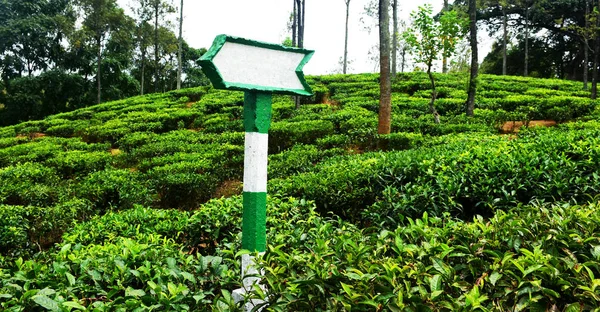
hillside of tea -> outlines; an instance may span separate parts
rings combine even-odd
[[[464,110],[468,77],[461,75],[437,75],[439,125],[427,110],[431,93],[425,73],[400,74],[392,86],[392,134],[377,135],[379,87],[378,74],[309,76],[315,95],[303,100],[298,109],[290,96],[274,96],[269,146],[268,250],[258,263],[265,269],[266,292],[257,288],[251,298],[268,298],[268,311],[588,311],[600,308],[600,108],[578,82],[491,75],[480,77],[475,117],[465,117]],[[242,94],[204,87],[136,97],[89,107],[0,129],[0,311],[230,311],[241,308],[234,303],[230,292],[239,286],[244,138]],[[527,127],[541,122],[553,127]]]

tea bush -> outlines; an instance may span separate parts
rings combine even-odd
[[[571,200],[577,202],[588,200],[590,196],[600,194],[598,169],[599,159],[598,132],[572,132],[566,133],[550,130],[533,130],[516,140],[511,140],[488,136],[474,136],[472,141],[459,141],[425,150],[421,149],[389,153],[370,153],[358,156],[331,159],[316,166],[315,170],[295,175],[287,179],[274,180],[271,186],[276,192],[315,200],[320,210],[332,212],[359,221],[365,217],[375,223],[390,222],[395,225],[405,216],[415,217],[425,212],[438,216],[448,212],[456,216],[468,217],[474,214],[491,215],[490,207],[505,209],[534,200]]]
[[[334,133],[334,127],[331,122],[323,120],[315,120],[313,121],[289,122],[276,122],[272,123],[269,133],[269,151],[275,153],[289,148],[297,143],[310,144],[314,144],[318,139]]]
[[[428,110],[430,87],[426,73],[400,73],[393,82],[391,135],[376,134],[380,78],[375,74],[308,77],[316,95],[302,100],[298,109],[290,96],[274,95],[270,136],[268,227],[269,249],[263,258],[267,293],[257,292],[254,297],[269,296],[270,310],[492,310],[503,311],[532,310],[575,311],[595,309],[600,299],[596,289],[598,270],[598,209],[600,149],[599,106],[577,82],[504,76],[481,75],[474,118],[462,114],[468,79],[462,74],[437,75],[439,95],[436,104],[442,123],[436,125]],[[243,168],[243,93],[199,88],[154,94],[91,106],[0,129],[0,310],[15,311],[66,310],[166,310],[231,311],[241,308],[233,302],[230,291],[239,287],[239,256],[242,207],[241,196],[216,199],[212,197],[240,193]],[[552,119],[560,124],[551,129],[521,127],[519,134],[498,135],[506,121],[528,122],[535,119]]]
[[[500,211],[489,219],[477,217],[468,223],[448,217],[431,217],[425,214],[419,219],[407,219],[405,225],[393,230],[370,228],[361,230],[339,221],[329,221],[318,218],[309,220],[311,225],[303,235],[307,238],[302,243],[270,246],[261,263],[266,269],[265,281],[267,285],[270,308],[275,311],[302,310],[321,311],[344,310],[369,311],[378,310],[403,311],[422,311],[441,310],[464,311],[480,310],[485,311],[545,310],[549,307],[561,311],[580,311],[596,309],[599,294],[595,286],[600,254],[599,210],[597,204],[587,206],[551,205],[520,206],[507,212]]]

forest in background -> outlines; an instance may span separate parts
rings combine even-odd
[[[125,98],[140,94],[169,91],[177,88],[178,46],[177,25],[181,5],[175,0],[133,0],[129,2],[130,15],[114,0],[27,0],[23,1],[0,0],[0,49],[0,125],[9,125],[28,120],[37,120],[56,113],[68,111],[101,102]],[[476,9],[476,28],[496,39],[491,51],[480,65],[481,73],[567,79],[583,81],[586,91],[590,80],[593,90],[597,79],[599,41],[598,30],[598,0],[483,0],[474,2]],[[391,0],[388,5],[393,19],[389,24],[392,40],[390,45],[392,73],[403,71],[412,60],[410,48],[403,38],[402,33],[411,29],[410,21],[398,20],[397,10],[402,8],[402,2]],[[195,61],[204,53],[205,49],[191,47],[181,39],[183,87],[200,86],[208,83]],[[293,0],[290,4],[289,45],[303,47],[306,13],[305,0]],[[470,58],[473,45],[463,40],[452,59],[444,58],[443,73],[450,70],[467,72],[471,66]],[[443,11],[456,11],[462,18],[467,18],[469,0],[443,1]],[[379,25],[379,1],[372,1],[359,13]],[[348,64],[346,47],[340,66],[346,71]],[[353,3],[349,0],[345,0],[347,15]],[[473,36],[468,32],[462,38]]]
[[[178,40],[173,23],[169,22],[177,11],[173,3],[163,0],[138,0],[130,1],[132,16],[126,14],[124,8],[119,7],[116,0],[27,0],[23,1],[1,0],[0,5],[0,50],[0,125],[9,125],[28,120],[36,120],[55,113],[69,111],[101,102],[125,98],[140,94],[170,91],[177,88]],[[183,87],[206,85],[208,82],[195,62],[207,49],[195,49],[182,41],[182,55]]]

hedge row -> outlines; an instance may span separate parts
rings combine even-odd
[[[319,164],[311,171],[272,181],[270,191],[315,200],[321,212],[332,212],[359,222],[367,222],[398,224],[406,216],[418,216],[425,212],[438,216],[446,212],[467,218],[475,214],[491,215],[492,209],[505,209],[536,200],[547,201],[563,200],[577,202],[584,202],[600,193],[600,140],[600,128],[564,132],[560,130],[542,129],[525,131],[516,139],[478,134],[460,137],[442,137],[438,144],[446,140],[446,144],[391,153],[368,153],[357,156],[337,157]]]

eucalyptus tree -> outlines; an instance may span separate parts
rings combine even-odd
[[[183,40],[182,36],[183,24],[183,8],[184,0],[181,0],[180,6],[179,9],[180,13],[179,24],[179,28],[178,49],[178,63],[177,84],[177,90],[181,89],[182,69],[182,48]]]
[[[345,43],[344,48],[343,69],[343,74],[347,74],[348,56],[348,44],[349,30],[348,23],[349,25],[349,20],[350,4],[351,0],[344,0],[346,5],[346,9],[345,30]]]
[[[391,89],[390,66],[390,40],[389,17],[389,0],[379,0],[379,32],[380,54],[380,96],[379,107],[378,130],[378,134],[389,134],[391,131]]]
[[[304,48],[305,19],[305,0],[293,0],[293,5],[294,3],[292,18],[293,18],[292,25],[292,46],[297,47]]]
[[[122,18],[124,14],[123,10],[118,7],[116,0],[77,0],[76,3],[79,8],[83,18],[83,26],[84,32],[88,33],[93,39],[93,45],[96,52],[96,70],[97,92],[97,103],[101,103],[102,99],[102,60],[103,40],[109,36],[109,33],[118,29],[118,21]]]
[[[476,0],[469,0],[469,30],[470,34],[471,56],[471,63],[469,84],[468,91],[468,97],[466,103],[466,116],[474,116],[474,109],[476,92],[477,88],[478,65],[478,54],[477,31],[477,5]]]
[[[392,41],[392,77],[394,78],[396,77],[397,69],[398,43],[399,45],[398,37],[399,33],[398,32],[398,0],[392,0],[391,4],[392,6],[392,19],[393,27],[392,25],[393,30]]]
[[[448,61],[446,56],[443,56],[442,65],[442,71],[443,73],[447,73],[448,71],[448,67],[447,63]],[[447,12],[449,9],[449,4],[448,0],[444,0],[443,3],[443,9],[442,7],[443,12]]]
[[[147,0],[148,4],[149,11],[154,20],[154,39],[153,43],[154,47],[154,71],[155,75],[154,80],[154,91],[158,93],[159,87],[159,83],[161,79],[160,72],[160,61],[161,57],[160,52],[160,37],[159,35],[161,27],[168,27],[170,23],[168,22],[167,15],[175,12],[175,10],[171,1],[172,0]]]

